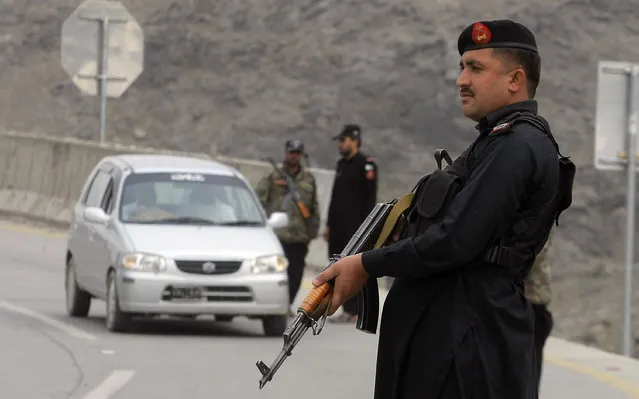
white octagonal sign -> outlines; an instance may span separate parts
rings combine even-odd
[[[106,55],[107,96],[115,98],[120,97],[143,71],[144,44],[143,32],[137,21],[133,18],[122,4],[116,1],[94,0],[86,0],[65,20],[62,27],[61,48],[61,58],[62,66],[79,89],[84,93],[90,95],[98,95],[100,83],[98,77],[101,73],[102,51],[106,43]],[[106,31],[106,38],[101,34]]]

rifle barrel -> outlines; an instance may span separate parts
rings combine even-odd
[[[294,348],[310,327],[312,323],[312,319],[302,311],[299,311],[297,316],[285,332],[283,336],[284,340],[284,344],[282,349],[272,364],[270,368],[262,361],[258,361],[256,364],[263,376],[259,383],[259,389],[262,389],[272,378],[287,358],[291,355]]]

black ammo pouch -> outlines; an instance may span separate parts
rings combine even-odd
[[[437,149],[434,154],[439,168],[424,176],[413,189],[414,194],[412,202],[404,214],[405,227],[399,238],[414,237],[424,233],[432,224],[440,222],[447,212],[449,206],[457,193],[462,189],[468,174],[466,159],[468,149],[453,162],[445,149]],[[447,162],[448,166],[442,170],[442,159]]]

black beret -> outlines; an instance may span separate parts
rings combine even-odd
[[[299,140],[295,139],[296,140],[287,140],[285,144],[285,148],[287,152],[302,152],[304,151],[304,147],[303,143]]]
[[[360,139],[361,134],[362,130],[360,126],[356,124],[348,124],[344,125],[340,133],[332,138],[335,140],[339,139],[343,137],[349,137],[353,139]]]
[[[458,41],[458,50],[460,55],[467,51],[488,48],[513,48],[525,50],[538,53],[535,37],[531,31],[523,25],[517,22],[510,20],[492,20],[490,21],[478,21],[466,27],[459,36]]]

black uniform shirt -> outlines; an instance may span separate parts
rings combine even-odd
[[[362,259],[365,268],[371,276],[422,277],[467,265],[475,260],[513,225],[518,215],[533,216],[521,238],[540,237],[536,244],[545,237],[552,224],[553,200],[558,186],[558,157],[552,142],[545,133],[527,123],[521,123],[511,126],[512,132],[500,134],[500,121],[516,110],[537,113],[537,101],[529,100],[510,105],[490,114],[476,126],[480,133],[470,154],[469,160],[470,174],[465,185],[452,202],[448,215],[441,224],[436,224],[419,237],[408,238],[388,246],[365,252]],[[530,263],[513,272],[526,275],[532,263],[534,256]],[[525,250],[533,250],[531,245]]]
[[[531,251],[543,241],[552,226],[554,209],[552,203],[558,190],[559,165],[557,152],[546,134],[528,123],[517,123],[507,127],[500,122],[513,111],[537,111],[536,101],[524,101],[504,108],[488,116],[476,126],[480,133],[469,155],[470,173],[465,185],[455,197],[443,222],[433,225],[418,237],[407,238],[388,246],[364,252],[362,258],[364,267],[371,277],[388,276],[397,277],[385,301],[384,316],[381,321],[376,397],[386,398],[401,389],[406,397],[439,397],[449,369],[453,365],[461,384],[483,398],[534,398],[536,391],[533,348],[534,317],[523,291],[523,280],[535,260],[501,268],[480,259],[485,250],[499,238],[511,236],[507,233],[521,214],[527,219],[527,228],[511,239],[525,251]],[[406,376],[402,370],[410,370]]]
[[[378,175],[378,168],[373,159],[358,151],[354,157],[348,160],[344,157],[338,161],[333,185],[332,196],[329,208],[327,224],[332,234],[348,235],[347,240],[355,232],[376,204],[376,199]]]

